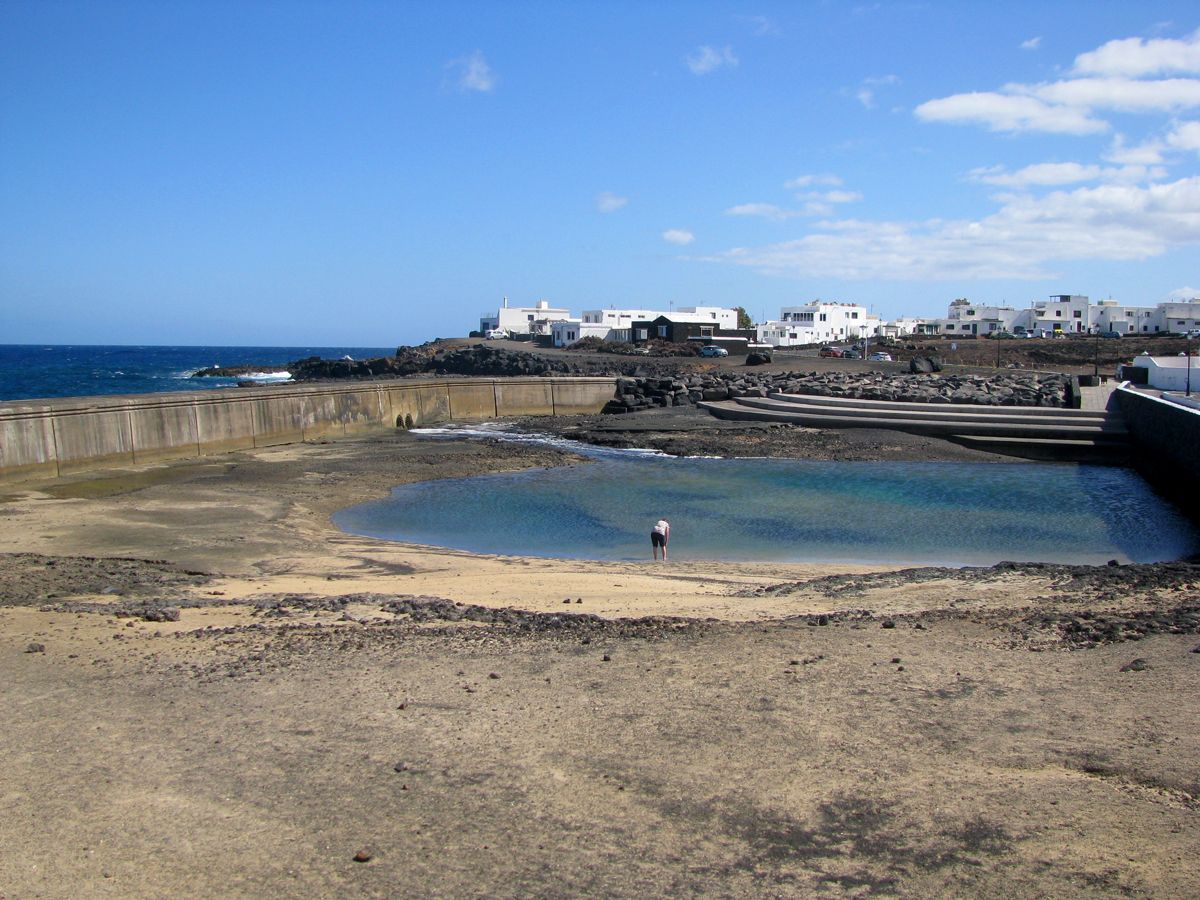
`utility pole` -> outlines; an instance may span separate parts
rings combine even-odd
[[[1186,371],[1185,375],[1186,381],[1186,391],[1185,396],[1190,397],[1191,393],[1190,377],[1191,369],[1191,344],[1192,338],[1190,335],[1185,338],[1185,355]]]

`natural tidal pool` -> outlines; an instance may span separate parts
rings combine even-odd
[[[397,486],[389,498],[341,510],[333,520],[343,531],[364,536],[492,554],[600,560],[649,559],[649,530],[660,516],[671,521],[671,559],[802,562],[897,562],[944,565],[989,565],[1003,560],[1081,563],[1166,561],[1200,554],[1200,529],[1156,494],[1132,471],[1115,467],[1041,463],[833,462],[800,460],[676,458],[636,451],[612,451],[571,443],[571,449],[592,459],[590,463]]]

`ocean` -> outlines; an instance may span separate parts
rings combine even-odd
[[[0,345],[0,401],[25,400],[80,396],[132,394],[236,387],[238,380],[254,380],[268,383],[287,380],[286,363],[314,356],[337,359],[349,356],[355,359],[394,355],[395,347],[374,348],[352,347],[237,347],[61,345],[38,344],[32,345]],[[190,374],[205,367],[255,365],[261,371],[236,378],[192,378]]]

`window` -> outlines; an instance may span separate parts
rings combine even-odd
[[[658,325],[658,336],[663,339],[667,338],[668,334],[668,325]]]
[[[826,322],[826,316],[825,312],[820,314],[820,319],[818,319],[822,322]]]
[[[851,313],[851,318],[854,319],[858,319],[858,312],[856,311]]]
[[[1081,310],[1074,310],[1073,313],[1073,317],[1078,319],[1082,317],[1082,313]]]
[[[973,309],[968,309],[966,312],[967,316],[974,316],[977,312]]]
[[[949,331],[950,330],[954,330],[955,326],[952,324],[948,323],[945,325],[945,329]]]
[[[636,335],[636,339],[640,341],[644,341],[648,339],[648,329],[644,328],[635,329]]]
[[[1055,317],[1060,318],[1062,317],[1062,311],[1060,310],[1055,310]]]

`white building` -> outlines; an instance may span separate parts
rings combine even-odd
[[[550,328],[554,347],[567,347],[587,337],[595,337],[608,340],[612,331],[607,324],[590,323],[576,319],[565,319],[552,322]]]
[[[1200,328],[1200,297],[1186,302],[1169,302],[1159,304],[1157,308],[1160,317],[1158,323],[1163,331],[1177,334],[1190,332]]]
[[[1155,357],[1143,355],[1133,358],[1133,366],[1146,368],[1148,376],[1147,385],[1160,390],[1184,392],[1188,389],[1190,376],[1190,387],[1193,393],[1200,392],[1200,358],[1195,356]]]
[[[900,339],[909,335],[918,333],[920,328],[927,320],[919,317],[901,317],[894,320],[881,323],[877,332],[880,337],[895,339]]]
[[[1032,330],[1036,333],[1045,332],[1051,334],[1055,332],[1070,334],[1086,333],[1091,330],[1091,305],[1088,297],[1083,295],[1051,295],[1050,300],[1034,301],[1031,308],[1033,317]]]
[[[551,307],[548,301],[540,299],[534,307],[509,307],[508,298],[504,297],[502,306],[494,316],[485,314],[480,319],[480,331],[485,334],[490,330],[501,329],[513,335],[541,335],[550,334],[552,322],[571,318],[569,309]]]
[[[960,298],[951,302],[946,318],[933,320],[929,323],[936,326],[936,332],[950,337],[983,336],[1000,332],[1012,332],[1021,321],[1023,311],[1011,307],[976,304],[965,298]]]
[[[1124,334],[1154,333],[1161,330],[1161,316],[1156,308],[1125,306],[1112,299],[1098,301],[1091,311],[1091,330],[1102,332],[1114,332]]]
[[[879,326],[879,318],[869,314],[866,308],[858,304],[831,302],[816,300],[802,306],[781,308],[779,321],[770,321],[757,325],[758,342],[777,347],[799,346],[818,343],[857,340],[873,334]]]
[[[611,308],[595,310],[583,310],[581,325],[586,326],[602,325],[608,328],[607,332],[596,335],[606,340],[627,342],[631,341],[630,324],[635,320],[652,320],[666,313],[658,310],[638,309],[622,309]],[[586,328],[580,337],[589,336],[596,332]]]
[[[713,324],[723,330],[736,330],[738,326],[738,313],[736,308],[709,307],[694,306],[677,308],[674,312],[666,314],[674,321],[700,321]],[[655,318],[664,313],[656,312],[647,318]]]

